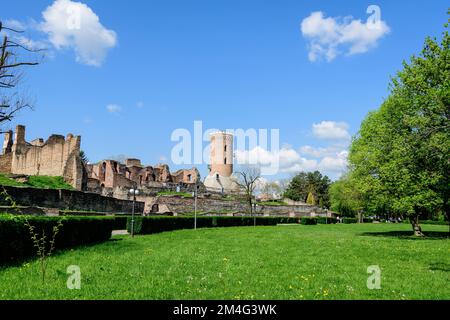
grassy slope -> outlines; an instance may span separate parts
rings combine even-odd
[[[418,240],[400,236],[396,232],[410,233],[410,226],[401,224],[336,225],[260,227],[184,230],[134,238],[120,237],[106,243],[91,247],[65,252],[51,259],[46,287],[42,287],[38,272],[38,264],[34,262],[0,271],[0,299],[218,299],[450,299],[450,242],[447,238],[432,237]],[[66,289],[66,268],[70,265],[80,265],[82,274],[82,288],[79,292]],[[371,265],[379,265],[382,270],[381,290],[367,290],[367,267]],[[439,236],[446,235],[447,227],[424,225],[424,231],[440,232]]]
[[[20,183],[13,180],[2,174],[0,174],[0,186],[26,187],[40,188],[47,189],[60,189],[75,190],[72,186],[64,182],[63,177],[34,176],[30,176],[28,183]]]

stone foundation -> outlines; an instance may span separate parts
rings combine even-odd
[[[122,200],[109,197],[105,197],[97,194],[66,190],[38,189],[28,188],[4,187],[7,193],[13,198],[17,205],[42,208],[52,208],[61,210],[82,211],[109,213],[131,213],[133,202],[130,200]],[[144,202],[137,201],[135,204],[135,212],[139,214],[144,212]],[[3,205],[11,205],[2,199]]]

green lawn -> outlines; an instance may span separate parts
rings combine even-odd
[[[403,224],[365,224],[361,225],[338,225],[257,227],[187,230],[130,238],[126,236],[116,237],[104,244],[63,252],[51,259],[48,274],[48,281],[44,287],[40,281],[37,261],[18,266],[0,270],[0,299],[450,299],[450,242],[447,238],[448,226],[423,225],[429,237],[425,239],[410,238],[410,226]],[[80,265],[82,276],[82,289],[77,291],[66,290],[66,268],[70,265]],[[381,290],[367,290],[367,266],[377,265],[382,269]]]

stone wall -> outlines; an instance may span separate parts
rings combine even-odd
[[[12,159],[12,155],[11,153],[7,153],[9,154],[0,155],[0,172],[5,173],[10,173],[11,171]]]
[[[66,137],[59,135],[51,135],[47,141],[40,139],[35,139],[30,143],[25,141],[25,127],[18,125],[16,129],[13,140],[11,131],[4,135],[3,153],[0,157],[0,171],[6,173],[42,176],[61,176],[68,183],[78,190],[82,190],[87,177],[80,156],[80,149],[81,137],[70,134]]]
[[[199,197],[197,200],[197,211],[206,214],[244,214],[248,212],[248,205],[245,201],[239,200],[232,200],[214,199],[203,197]],[[159,213],[171,212],[177,214],[194,213],[194,198],[183,198],[179,196],[161,196],[153,199],[153,204],[145,206],[147,207],[145,208],[152,207],[154,212],[157,207],[159,209]],[[322,215],[327,213],[316,207],[307,205],[295,206],[283,205],[285,206],[266,206],[258,205],[256,212],[263,215],[286,216],[299,216]]]
[[[13,198],[17,205],[47,208],[53,208],[63,210],[90,211],[109,213],[132,213],[132,201],[118,199],[102,196],[98,194],[80,192],[80,191],[61,190],[43,189],[27,188],[5,187],[8,194]],[[144,209],[144,202],[137,201],[135,204],[135,213],[143,213]],[[3,205],[9,205],[9,203],[3,203]]]
[[[114,160],[105,160],[95,164],[91,164],[87,165],[88,183],[88,191],[93,192],[97,192],[102,189],[114,189],[118,187],[133,188],[142,188],[151,187],[155,185],[162,187],[166,184],[191,184],[200,183],[200,174],[196,168],[179,170],[171,175],[170,168],[166,165],[158,165],[154,167],[149,166],[143,167],[139,159],[126,159],[124,164]]]

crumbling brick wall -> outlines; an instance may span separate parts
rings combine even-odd
[[[45,142],[41,139],[37,139],[30,143],[26,142],[25,137],[25,127],[18,125],[16,129],[13,141],[12,138],[12,132],[5,134],[5,139],[3,147],[3,154],[0,158],[0,171],[6,173],[43,176],[62,176],[66,182],[70,184],[77,190],[82,190],[86,177],[84,166],[80,157],[80,151],[81,137],[70,134],[66,137],[59,135],[53,135]]]

